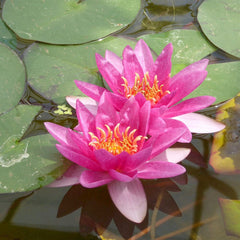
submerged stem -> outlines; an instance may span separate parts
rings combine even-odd
[[[152,224],[151,222],[151,227],[150,232],[151,240],[154,240],[155,238],[155,231],[157,216],[157,214],[159,210],[159,208],[163,198],[163,190],[159,195],[156,202],[153,212],[151,220]]]
[[[155,239],[156,240],[163,240],[168,239],[175,236],[179,234],[187,231],[194,228],[199,227],[206,224],[214,221],[219,217],[216,216],[214,216],[210,218],[207,218],[204,220],[185,227],[177,230],[168,234],[165,234],[165,235]]]
[[[1,223],[10,223],[16,212],[20,206],[23,200],[27,198],[33,194],[35,192],[31,192],[31,193],[25,196],[19,198],[14,201],[11,205],[7,213],[7,214]]]
[[[165,217],[161,219],[156,222],[155,227],[156,227],[168,221],[179,214],[179,210],[174,212],[173,211],[172,215],[165,216]],[[128,239],[129,240],[134,240],[138,239],[149,232],[149,230],[150,232],[152,227],[151,225],[146,228],[142,230],[142,231]],[[181,209],[182,211],[183,212],[189,210],[194,206],[199,204],[201,202],[199,201],[195,201],[197,202],[193,202],[187,205]]]

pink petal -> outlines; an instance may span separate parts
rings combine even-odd
[[[134,52],[142,68],[144,74],[145,73],[149,72],[150,79],[152,79],[154,78],[153,73],[153,68],[154,64],[151,52],[148,46],[145,42],[144,40],[140,39],[137,43],[135,47]]]
[[[184,167],[178,164],[172,163],[173,162],[157,161],[150,162],[146,163],[139,168],[138,171],[138,178],[148,179],[163,178],[168,178],[177,176],[182,174],[186,171]]]
[[[122,173],[113,169],[112,169],[110,170],[109,171],[109,175],[114,179],[121,182],[129,182],[133,180],[137,174],[137,171],[134,171],[130,173],[126,174],[127,173]]]
[[[115,156],[115,166],[111,169],[117,169],[122,172],[124,172],[124,170],[123,170],[125,166],[128,166],[128,162],[130,157],[130,154],[124,151],[119,154]],[[129,169],[128,170],[128,171],[132,171],[132,168],[131,168]],[[126,170],[125,172],[127,172]]]
[[[75,110],[76,108],[76,101],[78,100],[84,104],[85,105],[95,105],[97,104],[96,101],[89,97],[85,97],[73,96],[68,96],[67,95],[66,100],[70,106],[72,106]]]
[[[98,54],[96,54],[96,62],[99,70],[102,76],[105,80],[113,92],[117,92],[119,89],[123,89],[122,88],[121,84],[123,83],[122,76],[122,74],[109,62],[100,55]]]
[[[170,128],[177,129],[175,128],[180,128],[185,129],[185,131],[182,136],[178,139],[178,142],[187,143],[191,142],[192,138],[192,134],[191,132],[186,125],[182,122],[172,118],[170,119],[164,119],[167,127]]]
[[[66,158],[80,166],[93,170],[97,170],[95,171],[101,170],[101,169],[98,163],[91,159],[87,157],[80,153],[73,151],[70,149],[68,147],[57,144],[56,146],[59,152]]]
[[[93,114],[78,100],[77,99],[76,110],[79,126],[75,127],[75,130],[82,131],[86,139],[90,140],[90,137],[89,132],[95,132],[95,119]]]
[[[121,109],[128,99],[123,96],[119,95],[119,93],[115,94],[117,93],[114,93],[110,92],[111,98],[111,102],[115,109],[119,111]]]
[[[123,52],[123,60],[124,72],[124,76],[127,80],[130,86],[132,87],[134,84],[136,73],[139,74],[141,80],[144,76],[144,73],[140,64],[134,52],[130,46],[126,46]]]
[[[76,80],[74,81],[76,85],[84,94],[98,102],[100,98],[104,91],[106,91],[106,89],[102,87],[97,86],[97,85],[86,82]]]
[[[171,43],[169,43],[163,50],[161,54],[160,54],[155,62],[154,67],[154,74],[156,75],[160,85],[163,84],[164,84],[165,87],[168,88],[168,81],[170,76],[171,70],[171,66],[172,66],[171,62],[171,58],[173,50],[173,47]]]
[[[169,106],[169,103],[174,99],[177,94],[178,89],[171,91],[170,93],[161,98],[158,102],[159,103],[157,103],[152,107],[157,108],[158,108],[162,106]]]
[[[164,114],[164,117],[172,117],[180,115],[197,111],[205,108],[211,105],[216,99],[215,97],[209,96],[198,96],[200,97],[191,98],[177,104],[178,105],[173,106],[167,110]]]
[[[44,123],[48,130],[51,135],[61,144],[65,146],[70,150],[72,151],[76,151],[81,150],[84,154],[89,155],[88,149],[85,149],[87,145],[86,146],[86,142],[79,133],[77,133],[68,128],[63,127],[59,125],[48,122],[46,122]]]
[[[139,166],[140,165],[147,161],[150,158],[152,150],[152,147],[147,147],[132,155],[129,155],[129,156],[126,162],[125,166],[121,166],[120,169],[125,172],[128,172],[138,168]]]
[[[188,66],[178,73],[172,78],[169,86],[169,90],[170,92],[175,91],[176,93],[174,97],[168,104],[168,106],[174,105],[176,103],[192,92],[194,90],[203,82],[207,75],[207,71],[204,70],[206,67],[208,63],[208,59],[204,59],[200,61],[192,64]]]
[[[141,136],[146,136],[149,129],[150,116],[151,110],[151,106],[150,101],[146,101],[143,105],[140,110],[140,114],[139,118],[141,119],[140,124],[138,131],[138,134],[143,135]]]
[[[114,53],[110,51],[106,50],[105,57],[106,60],[111,63],[114,67],[119,73],[123,73],[123,67],[121,58]]]
[[[161,110],[163,109],[157,108],[152,108],[150,116],[149,125],[149,127],[148,134],[152,136],[159,135],[164,132],[166,131],[166,122],[162,119],[161,114]],[[163,106],[164,108],[166,107],[164,106]]]
[[[183,160],[188,156],[191,151],[191,149],[187,148],[168,148],[163,152],[158,155],[152,159],[150,160],[153,161],[165,161],[175,163],[177,163]]]
[[[91,149],[90,147],[89,149],[89,143],[83,136],[83,135],[78,132],[73,131],[70,129],[68,129],[68,133],[67,137],[68,143],[68,147],[77,152],[81,152],[84,156],[92,158],[93,157],[93,153]]]
[[[122,108],[119,113],[120,121],[121,125],[124,129],[128,127],[129,126],[131,126],[130,132],[131,131],[134,129],[138,129],[139,127],[139,106],[137,102],[134,98],[135,97],[131,97],[131,98],[127,100]],[[121,132],[121,129],[120,130]]]
[[[93,188],[101,186],[109,183],[113,181],[113,180],[110,175],[106,172],[104,172],[87,170],[83,172],[80,177],[80,181],[81,185],[87,188]]]
[[[153,143],[152,158],[159,154],[178,141],[184,133],[185,131],[185,129],[181,128],[174,128],[167,131],[159,136],[155,138],[155,142]]]
[[[45,122],[44,124],[49,133],[61,144],[66,145],[68,144],[67,138],[66,136],[68,132],[68,128],[63,127],[59,125],[49,122]]]
[[[96,126],[106,130],[105,124],[106,125],[113,129],[119,122],[119,118],[118,114],[111,101],[112,101],[111,97],[111,93],[109,93],[105,91],[102,95],[99,102],[98,109],[95,121],[96,121]]]
[[[104,149],[98,149],[100,150],[96,150],[95,149],[94,154],[96,158],[96,161],[98,161],[100,165],[103,170],[108,171],[109,169],[113,169],[116,168],[118,163],[117,160],[116,156],[115,156],[106,150]]]
[[[220,131],[225,128],[225,125],[201,114],[193,113],[189,113],[187,114],[186,114],[175,117],[173,118],[182,122],[188,127],[191,132],[198,133],[211,133],[215,132]]]
[[[143,187],[141,183],[138,179],[134,179],[133,181],[127,183],[123,182],[114,181],[109,184],[108,185],[108,189],[111,197],[115,205],[118,209],[125,217],[134,222],[138,223],[142,222],[146,215],[147,211],[147,201],[145,193]]]
[[[147,101],[145,97],[144,97],[142,93],[137,93],[135,96],[136,101],[138,102],[140,107],[142,107],[143,104]]]
[[[80,184],[79,179],[80,176],[85,169],[85,168],[82,167],[75,164],[72,164],[69,169],[63,174],[64,175],[52,183],[46,186],[49,187],[60,187],[71,186],[76,184]]]
[[[180,73],[183,74],[181,73],[186,73],[198,71],[203,71],[203,73],[206,69],[208,65],[209,61],[208,59],[202,59],[202,60],[195,62],[186,67],[178,73],[171,78],[171,84],[178,80],[179,78],[179,76],[176,76]]]

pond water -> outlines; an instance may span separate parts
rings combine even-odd
[[[142,223],[138,224],[132,222],[122,216],[113,204],[110,198],[106,186],[94,189],[86,189],[78,185],[70,187],[54,188],[43,187],[33,191],[0,194],[0,240],[36,240],[87,239],[119,240],[124,239],[135,240],[139,239],[154,240],[172,239],[177,240],[188,240],[222,239],[231,240],[238,239],[240,231],[239,221],[240,213],[229,220],[224,214],[221,203],[222,199],[239,200],[239,176],[236,172],[225,174],[215,171],[209,163],[213,139],[213,135],[194,135],[193,141],[185,146],[192,148],[192,152],[182,164],[186,167],[186,174],[172,179],[167,179],[143,181],[143,185],[147,195],[148,205],[148,211],[147,216]],[[134,21],[124,29],[119,31],[113,35],[135,38],[146,34],[164,32],[174,29],[201,29],[197,20],[198,8],[205,0],[147,0],[142,2],[142,7]],[[39,105],[43,107],[30,126],[23,134],[21,139],[26,139],[30,137],[46,133],[43,123],[45,121],[53,121],[71,128],[76,125],[76,116],[59,116],[52,114],[56,110],[58,105],[54,102],[57,98],[50,100],[29,85],[30,77],[26,84],[26,90],[19,104],[30,105]],[[231,130],[232,136],[229,140],[229,146],[234,141],[234,148],[223,151],[232,157],[234,153],[238,154],[239,138],[239,125],[237,117],[233,118],[233,122],[227,124],[237,126]],[[240,59],[231,55],[224,53],[220,48],[207,55],[211,63],[233,62]],[[23,60],[24,52],[33,42],[18,37],[15,44],[17,48],[15,50]],[[215,117],[218,107],[223,105],[220,100],[217,106],[204,110],[204,114]],[[231,214],[239,211],[239,205],[229,210]],[[236,105],[235,114],[239,114],[239,105]],[[234,226],[235,231],[229,231],[229,225]],[[239,159],[239,155],[233,156],[234,160]],[[4,1],[0,1],[2,7]]]

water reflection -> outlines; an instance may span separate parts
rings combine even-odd
[[[166,179],[143,182],[144,188],[147,195],[148,209],[148,214],[142,223],[138,224],[131,222],[119,213],[113,204],[108,194],[107,188],[103,187],[94,189],[86,189],[79,185],[76,185],[70,188],[43,188],[29,195],[25,193],[15,194],[1,195],[0,208],[0,215],[1,219],[0,228],[0,237],[6,236],[10,239],[32,239],[27,237],[39,234],[39,239],[64,239],[63,235],[68,239],[99,239],[92,236],[97,234],[108,239],[120,240],[124,239],[135,240],[145,240],[181,239],[185,240],[190,239],[236,239],[227,236],[224,227],[224,222],[221,213],[221,209],[218,203],[218,198],[238,199],[238,185],[239,179],[237,175],[226,176],[217,174],[210,168],[209,169],[200,167],[192,163],[191,159],[187,159],[190,161],[183,161],[188,174],[171,179]],[[83,235],[79,235],[79,228],[81,233]]]
[[[135,37],[143,34],[152,33],[163,31],[167,31],[171,29],[182,28],[194,28],[198,27],[197,17],[197,10],[200,5],[204,0],[180,0],[182,1],[176,0],[148,0],[146,1],[142,1],[143,6],[141,10],[135,20],[128,28],[124,30],[121,34],[133,36]]]
[[[141,230],[148,228],[150,214],[148,214],[141,224],[134,223],[125,218],[117,209],[112,202],[106,187],[104,187],[93,189],[87,189],[79,185],[75,185],[67,192],[63,198],[59,207],[57,217],[63,217],[79,209],[81,209],[79,224],[79,229],[82,234],[88,234],[95,230],[101,236],[108,227],[108,230],[112,220],[114,222],[120,234],[125,238],[129,238],[133,236],[134,228]],[[168,191],[176,192],[180,191],[179,187],[170,179],[163,179],[165,180],[144,181],[143,184],[147,197],[148,206],[148,210],[153,210],[152,221],[156,221],[156,211],[161,211],[167,214],[175,216],[181,216],[181,212],[176,203]],[[119,235],[115,229],[114,232]]]

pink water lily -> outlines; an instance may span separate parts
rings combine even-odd
[[[224,125],[209,118],[194,112],[210,106],[216,99],[211,96],[201,96],[185,100],[182,100],[203,82],[207,75],[206,68],[208,64],[208,59],[203,59],[188,66],[171,78],[171,59],[173,48],[171,43],[168,44],[154,62],[150,49],[143,40],[139,40],[134,50],[129,46],[125,47],[122,59],[113,53],[107,50],[104,58],[100,55],[96,53],[96,62],[99,70],[112,92],[114,107],[121,108],[126,101],[134,95],[141,107],[147,101],[149,101],[153,110],[153,117],[157,120],[163,118],[166,123],[174,119],[180,123],[189,131],[179,140],[182,142],[190,142],[192,137],[191,132],[198,133],[209,133],[218,131],[224,128]],[[78,88],[86,95],[98,102],[102,94],[106,89],[89,83],[75,80],[75,82]],[[67,99],[73,104],[74,100],[70,98]]]
[[[74,164],[62,178],[51,186],[61,186],[79,183],[86,188],[93,188],[107,184],[109,193],[114,203],[121,213],[129,219],[135,222],[140,222],[144,219],[147,209],[146,197],[140,179],[146,179],[167,178],[180,175],[185,172],[185,168],[177,163],[184,159],[189,153],[189,149],[174,149],[173,152],[168,148],[178,141],[185,132],[185,128],[176,128],[164,125],[159,127],[158,131],[152,137],[149,132],[151,109],[151,105],[149,101],[144,102],[141,107],[133,96],[128,99],[118,111],[113,107],[110,93],[104,92],[100,98],[97,110],[95,114],[91,113],[86,106],[82,104],[78,99],[76,102],[76,109],[78,120],[78,125],[73,130],[51,123],[44,123],[49,133],[60,143],[56,145],[61,154],[74,163]]]

